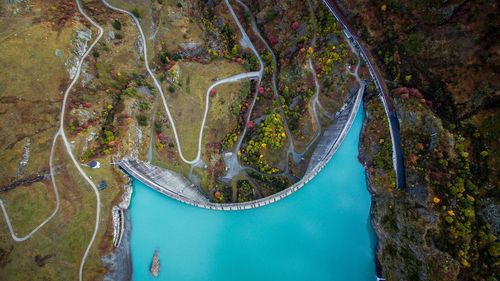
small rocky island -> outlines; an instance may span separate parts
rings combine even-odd
[[[153,259],[151,265],[150,272],[153,277],[158,277],[160,269],[159,252],[158,250],[155,250],[153,257]]]

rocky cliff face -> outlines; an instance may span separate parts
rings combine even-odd
[[[498,81],[499,42],[498,23],[498,3],[491,1],[366,1],[341,1],[337,2],[360,38],[374,55],[386,81],[393,93],[395,106],[401,124],[401,135],[406,165],[408,189],[396,191],[391,166],[391,148],[386,119],[379,101],[375,98],[367,98],[365,105],[367,115],[360,148],[362,160],[366,167],[369,185],[373,195],[373,224],[379,239],[378,257],[387,280],[498,280],[500,247],[498,242],[500,215],[498,187],[499,148]]]
[[[377,255],[383,270],[382,275],[389,280],[455,280],[458,273],[459,264],[447,253],[436,248],[429,239],[429,233],[439,232],[440,219],[437,211],[432,208],[431,201],[433,191],[416,175],[412,174],[408,178],[408,190],[398,190],[394,188],[394,177],[391,167],[391,151],[389,133],[384,123],[385,114],[379,100],[374,97],[365,102],[366,116],[360,149],[361,160],[367,168],[367,175],[368,185],[373,196],[372,215],[372,224],[379,240]],[[434,118],[425,119],[419,114],[409,113],[406,119],[408,125],[423,127],[423,123],[431,123],[430,131],[437,131],[441,129],[439,121]]]
[[[441,119],[446,128],[459,133],[467,138],[475,138],[473,145],[475,150],[479,153],[486,149],[489,153],[486,167],[482,167],[481,176],[493,184],[500,182],[498,144],[499,118],[497,113],[500,104],[499,83],[498,79],[500,60],[499,6],[495,1],[469,1],[459,0],[438,2],[434,1],[348,1],[342,0],[337,2],[360,38],[371,51],[390,88],[405,86],[419,89],[437,117]]]
[[[396,110],[400,120],[403,145],[407,170],[407,189],[401,190],[395,189],[394,174],[392,170],[390,138],[382,105],[376,96],[365,99],[366,116],[360,148],[360,159],[367,169],[368,184],[373,196],[372,223],[379,240],[377,256],[382,268],[382,275],[389,280],[491,280],[497,269],[498,246],[496,235],[489,225],[498,225],[498,216],[483,216],[486,206],[498,198],[492,190],[477,184],[482,183],[472,175],[467,142],[463,137],[444,128],[441,121],[419,97],[419,92],[414,89],[400,89],[394,98]]]

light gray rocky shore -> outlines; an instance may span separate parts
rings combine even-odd
[[[123,236],[120,245],[109,255],[102,258],[103,263],[108,267],[110,271],[106,273],[103,279],[105,281],[109,281],[116,280],[125,281],[132,280],[132,266],[130,246],[130,235],[131,231],[130,216],[127,209],[123,211],[124,217],[124,223]]]
[[[130,246],[130,240],[131,228],[130,215],[128,211],[133,189],[131,180],[128,176],[124,174],[124,177],[128,178],[128,182],[123,186],[124,190],[121,201],[112,209],[113,225],[113,242],[114,250],[108,255],[101,258],[103,262],[110,271],[102,279],[106,281],[117,280],[123,281],[132,280],[132,266]]]

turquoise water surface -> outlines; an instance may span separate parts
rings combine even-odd
[[[215,281],[244,281],[248,280],[277,281],[300,281],[347,280],[352,281],[375,280],[374,248],[376,243],[369,220],[370,196],[366,186],[364,169],[357,160],[359,137],[364,113],[360,110],[352,128],[335,156],[319,175],[299,191],[276,203],[260,208],[243,211],[213,211],[190,206],[171,199],[147,187],[138,181],[134,180],[134,192],[130,211],[132,224],[131,245],[134,280]],[[148,273],[155,248],[159,250],[161,268],[159,277],[155,279]]]

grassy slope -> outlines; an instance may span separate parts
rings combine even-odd
[[[0,166],[0,185],[4,185],[14,179],[17,172],[18,162],[22,155],[26,137],[31,139],[31,158],[25,170],[25,176],[46,171],[48,167],[48,155],[50,148],[50,141],[55,132],[57,123],[56,115],[60,108],[60,86],[64,84],[68,76],[64,66],[65,61],[72,56],[72,46],[70,40],[77,28],[81,28],[81,25],[69,25],[58,31],[52,30],[49,23],[32,24],[32,22],[39,14],[35,12],[26,15],[15,16],[7,15],[0,17],[0,30],[3,30],[1,37],[0,72],[0,84],[2,88],[0,92],[0,139],[0,156],[3,160]],[[62,52],[61,57],[56,57],[55,52],[59,48]]]
[[[0,274],[0,278],[4,280],[28,280],[35,276],[40,279],[55,280],[72,280],[77,279],[78,269],[81,258],[93,231],[95,219],[95,197],[89,186],[85,183],[71,163],[61,142],[59,141],[55,162],[60,168],[56,178],[61,198],[60,210],[55,217],[32,238],[22,243],[16,243],[12,241],[8,232],[3,230],[0,234],[0,248],[6,251],[13,250],[8,255],[3,257],[4,264]],[[45,195],[46,199],[41,201],[40,192],[44,191],[43,186],[33,186],[23,188],[10,192],[7,198],[7,203],[9,207],[16,203],[21,203],[8,209],[13,213],[12,220],[17,233],[22,236],[40,222],[39,218],[26,219],[32,212],[33,207],[40,207],[41,212],[38,216],[45,216],[54,206],[54,195],[51,188]],[[97,249],[106,229],[106,224],[102,223],[109,221],[111,203],[120,191],[119,185],[114,184],[100,193],[103,205],[101,210],[102,220],[99,234],[85,268],[85,276],[92,280],[105,272],[100,260],[100,253]],[[37,266],[34,259],[37,255],[42,256],[51,255],[42,267]],[[34,206],[29,208],[23,208],[29,201]],[[5,225],[2,220],[2,229],[6,229]],[[24,195],[21,200],[17,197]],[[19,227],[22,223],[26,226]],[[26,192],[28,188],[33,190]]]
[[[0,122],[8,122],[10,126],[2,126],[1,133],[3,142],[2,180],[8,180],[15,175],[24,144],[23,135],[29,134],[31,141],[31,153],[25,175],[47,170],[50,145],[58,119],[60,107],[60,93],[68,84],[68,75],[64,64],[70,56],[74,47],[72,41],[77,29],[84,28],[81,24],[70,21],[65,24],[51,25],[51,21],[59,19],[59,10],[53,9],[44,2],[33,2],[29,13],[15,16],[2,15],[0,23],[6,27],[0,60],[7,66],[0,69],[2,76],[1,83],[6,85],[1,91],[3,115]],[[95,194],[76,171],[59,141],[54,164],[59,169],[56,177],[61,199],[61,207],[56,216],[31,239],[22,243],[13,242],[2,219],[0,237],[1,261],[0,280],[28,280],[34,277],[50,280],[77,280],[80,261],[94,228],[95,218]],[[14,228],[19,235],[25,235],[49,215],[55,206],[55,200],[50,181],[45,180],[28,186],[22,186],[1,195],[7,206]],[[86,264],[84,274],[89,279],[95,279],[106,271],[99,258],[111,247],[110,226],[111,205],[120,193],[122,181],[121,175],[114,173],[110,157],[99,158],[103,167],[99,170],[85,169],[97,183],[104,179],[108,182],[109,188],[100,192],[102,201],[100,231]],[[101,41],[97,48],[103,60],[112,60],[113,70],[134,70],[133,61],[135,33],[126,30],[135,28],[130,24],[124,24],[123,31],[128,32],[122,45],[105,52]],[[94,110],[98,111],[97,106],[106,106],[109,102],[104,91],[96,96],[94,81],[89,87],[95,90],[82,89],[71,92],[70,103],[74,97],[89,97],[94,99]],[[87,136],[86,131],[78,135],[71,135],[66,128],[70,139],[75,139],[75,156],[79,158],[81,148]],[[48,256],[44,265],[39,267],[34,260],[36,256],[43,257]],[[88,70],[93,76],[94,63],[92,57],[88,62]],[[111,20],[104,24],[107,34],[110,29]],[[62,51],[62,57],[55,56],[56,47]],[[22,139],[10,149],[6,147],[15,142]],[[125,22],[126,17],[116,16]],[[121,61],[124,56],[130,60]],[[22,127],[16,122],[23,122]],[[70,113],[67,120],[72,118]]]

